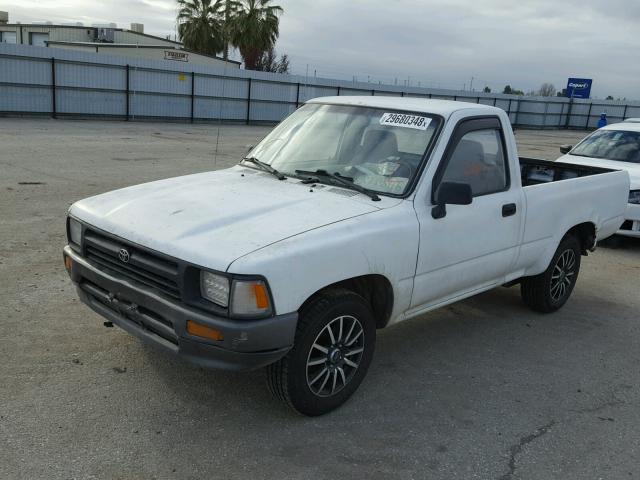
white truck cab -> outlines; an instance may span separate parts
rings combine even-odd
[[[505,283],[520,284],[524,301],[537,311],[552,312],[568,300],[579,273],[580,257],[595,247],[597,241],[614,233],[623,221],[630,181],[626,172],[518,158],[514,137],[505,111],[492,107],[459,102],[393,97],[328,97],[309,101],[279,124],[237,165],[229,169],[157,181],[95,196],[72,204],[68,218],[69,245],[64,248],[65,264],[83,302],[114,324],[156,346],[206,367],[233,369],[267,367],[269,385],[274,394],[303,415],[319,415],[339,406],[352,395],[366,374],[373,354],[377,330]]]

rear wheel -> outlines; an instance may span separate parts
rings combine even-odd
[[[369,306],[363,298],[352,292],[344,290],[338,290],[320,294],[301,312],[294,347],[283,359],[268,367],[267,375],[269,388],[276,397],[301,414],[312,416],[324,414],[336,408],[346,401],[355,391],[365,376],[372,358],[375,342],[375,322]]]
[[[556,311],[564,305],[570,296],[576,283],[579,272],[581,259],[581,249],[579,241],[572,235],[568,234],[564,237],[554,255],[546,271],[536,276],[524,278],[521,283],[521,294],[524,302],[533,310],[544,313]]]

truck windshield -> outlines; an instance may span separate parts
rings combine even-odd
[[[249,153],[248,157],[256,158],[288,176],[305,177],[295,170],[313,171],[323,170],[353,179],[354,183],[372,191],[384,194],[402,195],[406,192],[417,173],[424,154],[436,131],[439,123],[438,117],[421,113],[404,112],[367,107],[318,104],[307,104],[300,108],[282,122]],[[318,176],[318,182],[330,182],[331,178]]]
[[[634,163],[640,163],[640,132],[613,130],[597,130],[576,146],[569,154],[573,155],[613,160],[618,161]]]

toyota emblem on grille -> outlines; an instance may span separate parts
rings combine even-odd
[[[125,249],[123,248],[119,250],[118,256],[119,258],[122,262],[127,263],[129,262],[130,256],[129,252]]]

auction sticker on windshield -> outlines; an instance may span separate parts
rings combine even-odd
[[[403,114],[386,112],[380,117],[380,125],[403,127],[424,130],[429,126],[431,119],[427,117],[409,114]]]

